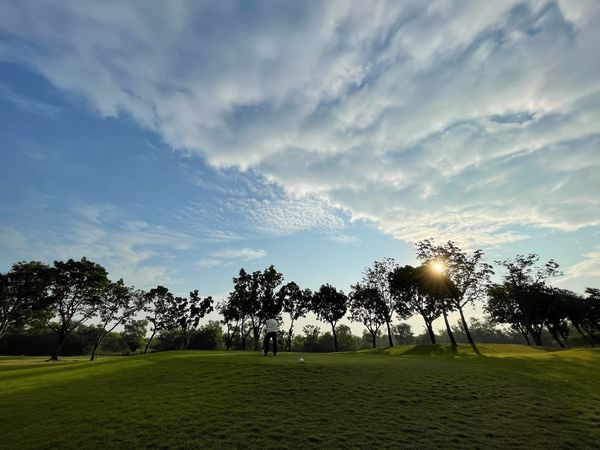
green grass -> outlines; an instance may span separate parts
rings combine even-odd
[[[266,358],[250,352],[171,352],[132,357],[107,357],[91,363],[79,358],[70,358],[58,363],[45,362],[43,358],[0,358],[0,448],[232,448],[301,448],[308,447],[333,448],[432,447],[458,448],[600,448],[600,352],[595,350],[547,351],[519,346],[481,345],[483,356],[474,356],[468,347],[460,346],[455,354],[446,346],[408,346],[344,354],[284,354]],[[298,362],[299,356],[305,357],[305,365]]]

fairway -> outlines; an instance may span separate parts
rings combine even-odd
[[[75,358],[56,363],[43,362],[42,358],[0,358],[0,447],[8,449],[33,448],[248,448],[350,448],[415,447],[475,448],[600,448],[600,351],[592,350],[547,351],[519,346],[485,345],[479,358],[462,345],[456,355],[443,346],[404,347],[343,354],[285,354],[266,358],[255,352],[208,352],[188,351],[159,353],[142,356],[102,358],[94,363]],[[306,363],[297,362],[302,355]]]

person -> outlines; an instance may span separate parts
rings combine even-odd
[[[266,334],[264,342],[264,356],[267,356],[269,349],[269,345],[271,338],[273,341],[273,352],[274,356],[277,356],[277,340],[278,324],[277,319],[271,318],[266,320]]]

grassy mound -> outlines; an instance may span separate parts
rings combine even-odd
[[[597,448],[600,441],[600,351],[590,350],[545,351],[522,346],[481,346],[482,357],[475,357],[467,346],[452,352],[445,346],[404,347],[343,354],[286,354],[265,358],[254,352],[171,352],[126,358],[112,357],[89,363],[77,358],[50,364],[39,358],[0,358],[0,430],[3,448],[125,448],[266,447],[291,448],[314,447],[328,448],[437,447],[553,448],[560,447]],[[297,361],[304,356],[304,365]]]

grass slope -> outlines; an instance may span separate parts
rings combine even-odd
[[[600,448],[600,352],[595,350],[548,351],[518,346],[482,345],[483,357],[474,356],[466,346],[453,353],[445,346],[411,346],[343,354],[304,354],[305,364],[298,363],[299,353],[266,358],[250,352],[172,352],[125,358],[105,358],[91,363],[77,358],[49,364],[38,358],[0,358],[0,448],[187,448],[204,447],[353,448],[412,447],[481,448]]]

